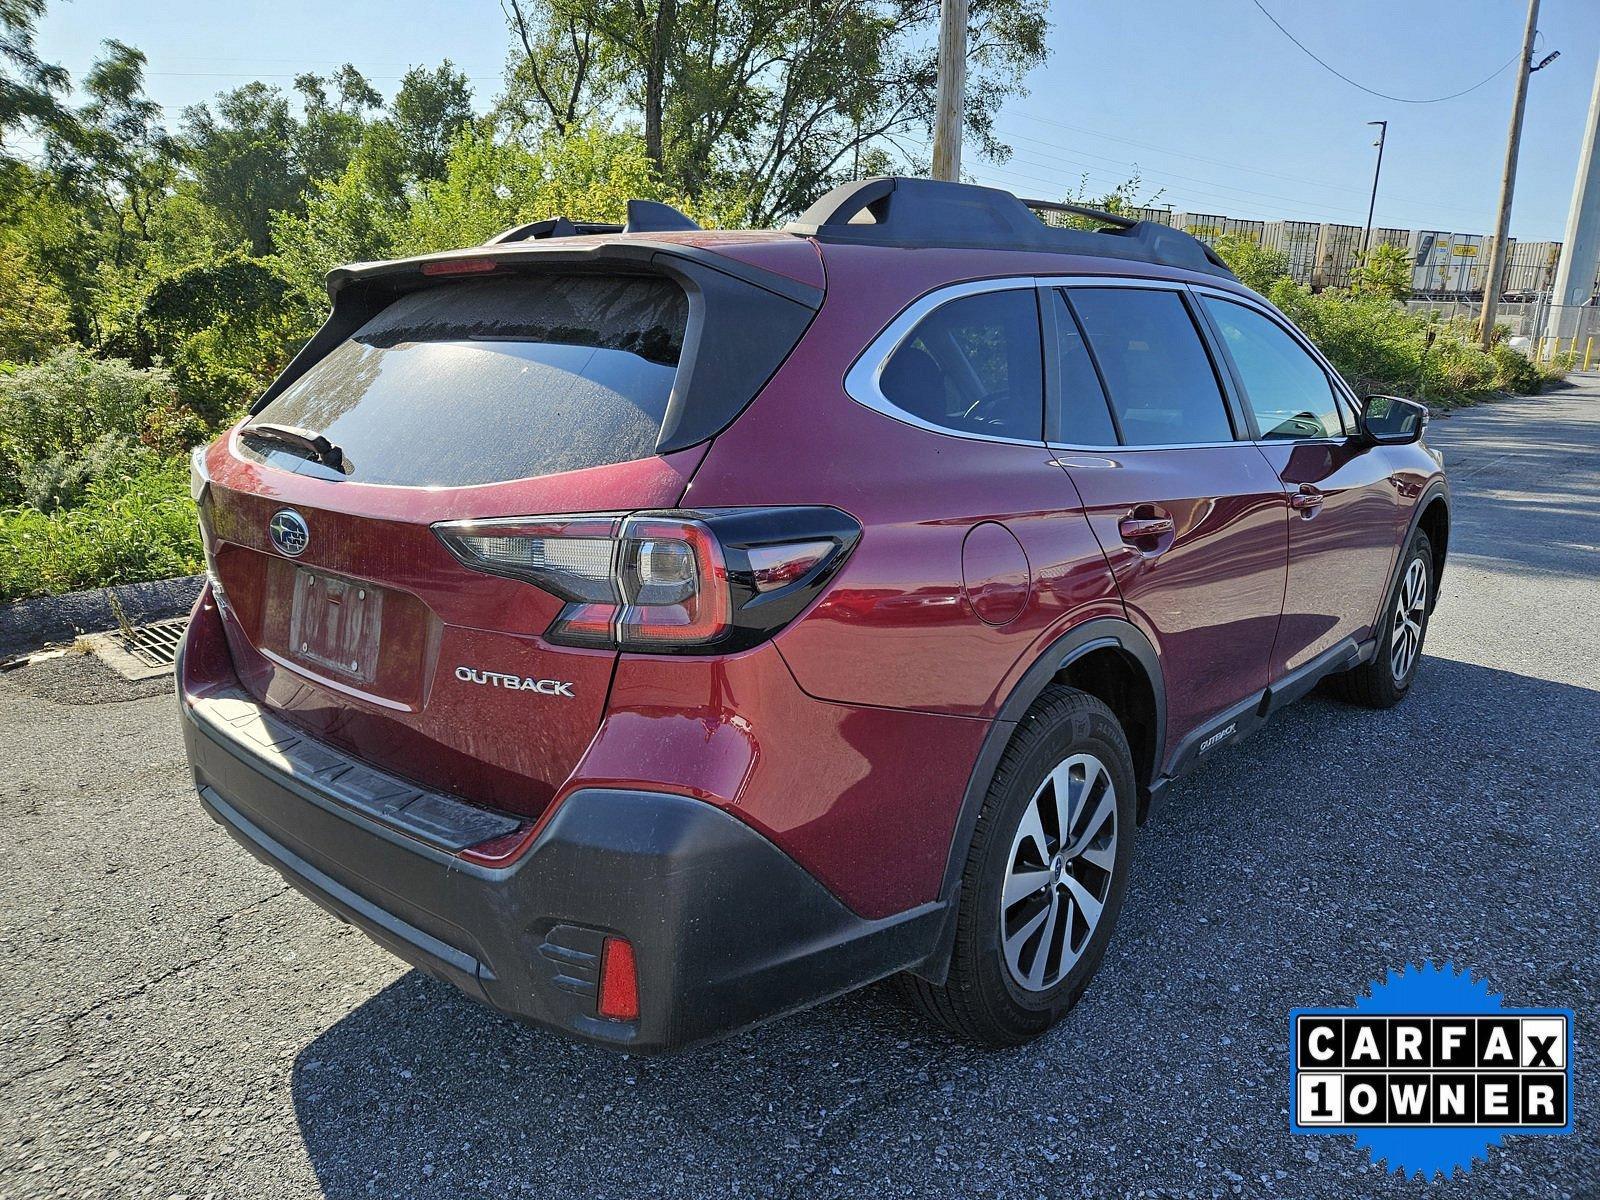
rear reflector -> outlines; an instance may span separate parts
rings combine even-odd
[[[607,937],[603,945],[599,986],[598,1015],[607,1019],[628,1021],[637,1020],[639,1016],[639,998],[636,966],[634,952],[630,942],[620,937]]]

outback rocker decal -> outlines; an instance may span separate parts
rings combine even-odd
[[[479,670],[459,665],[455,670],[455,677],[462,682],[508,689],[533,691],[546,695],[557,695],[574,699],[573,683],[549,679],[541,679]]]

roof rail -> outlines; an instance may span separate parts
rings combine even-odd
[[[611,233],[698,231],[702,227],[672,206],[655,201],[632,199],[627,201],[627,224],[571,220],[562,215],[512,226],[484,242],[483,246],[500,245],[514,242]]]
[[[621,232],[624,226],[613,223],[575,221],[559,216],[512,226],[485,241],[483,245],[498,245],[527,240],[539,240],[595,234]]]
[[[1099,221],[1117,228],[1131,228],[1138,223],[1139,219],[1105,210],[1070,203],[1018,198],[1019,202],[1032,211],[1059,212]]]
[[[909,247],[949,247],[1015,250],[1040,250],[1150,262],[1233,278],[1232,273],[1210,247],[1185,232],[1121,215],[1070,204],[1021,200],[1007,191],[981,186],[908,177],[880,177],[843,184],[822,196],[785,228],[788,232],[829,242]],[[1048,226],[1035,215],[1033,208],[1088,217],[1114,226],[1111,230],[1095,231]]]

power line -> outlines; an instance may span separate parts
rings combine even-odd
[[[1179,150],[1144,141],[1118,136],[1095,129],[1046,118],[1027,112],[1019,111],[1012,114],[1029,120],[1097,138],[1163,154],[1292,183],[1308,184],[1319,188],[1349,191],[1355,194],[1364,194],[1363,190],[1327,181],[1281,173]],[[1469,210],[1463,206],[1438,203],[1436,198],[1421,199],[1416,197],[1396,195],[1391,198],[1466,214]],[[1475,207],[1472,212],[1479,213]]]
[[[1425,98],[1411,98],[1392,95],[1369,88],[1341,72],[1316,54],[1301,42],[1258,0],[1251,0],[1255,6],[1281,33],[1310,58],[1339,79],[1364,92],[1391,101],[1412,104],[1432,104],[1454,99],[1474,91],[1488,83],[1518,61],[1518,55],[1514,55],[1488,76],[1467,88],[1444,96]]]
[[[1067,167],[1109,177],[1111,172],[1081,161],[1079,157],[1099,160],[1123,171],[1136,171],[1145,184],[1194,197],[1208,197],[1222,203],[1234,205],[1252,203],[1258,208],[1271,209],[1280,204],[1289,204],[1297,211],[1322,213],[1345,224],[1364,211],[1352,203],[1342,203],[1343,197],[1321,196],[1313,200],[1302,196],[1268,193],[1207,177],[1195,177],[1148,164],[1100,155],[1073,147],[1068,155],[1058,145],[1024,135],[1005,124],[997,124],[996,129],[1004,139],[1030,143],[1016,152],[1016,161],[1029,162],[1022,154],[1029,154],[1052,160],[1049,169]],[[1410,202],[1441,212],[1468,213],[1466,207],[1416,200]],[[1292,180],[1320,187],[1314,180]],[[1481,220],[1481,211],[1472,208],[1473,215]],[[1218,191],[1238,194],[1221,196]],[[1124,182],[1125,175],[1114,182]]]

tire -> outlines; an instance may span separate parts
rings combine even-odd
[[[1378,648],[1373,660],[1329,680],[1334,694],[1350,703],[1374,709],[1394,707],[1409,693],[1418,669],[1434,595],[1434,561],[1429,538],[1420,528],[1412,536],[1392,594],[1388,598],[1377,632]],[[1402,642],[1409,646],[1409,652],[1402,656]],[[1416,589],[1416,581],[1420,581],[1420,594]]]
[[[1002,758],[980,813],[963,873],[954,949],[946,982],[937,986],[909,973],[898,977],[898,989],[914,1010],[967,1041],[991,1047],[1016,1046],[1045,1032],[1074,1006],[1101,961],[1123,903],[1137,812],[1133,762],[1124,733],[1110,709],[1095,696],[1052,684],[1023,719]],[[1055,782],[1065,782],[1072,839],[1062,846]],[[1009,883],[1013,900],[1002,913],[1001,900]],[[1096,921],[1087,921],[1094,901],[1101,905]],[[1012,935],[1002,940],[1003,922]]]

